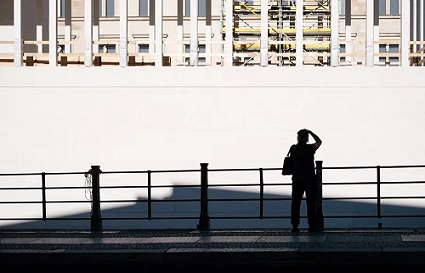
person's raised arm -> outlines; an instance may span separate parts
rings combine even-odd
[[[311,136],[312,136],[315,141],[316,142],[312,144],[316,151],[321,145],[322,143],[321,139],[320,139],[316,134],[309,130],[310,131],[308,131]]]

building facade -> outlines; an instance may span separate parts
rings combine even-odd
[[[22,62],[31,57],[30,65],[45,65],[49,63],[49,52],[56,48],[57,57],[52,56],[52,66],[66,56],[66,65],[92,65],[96,57],[95,65],[153,65],[163,58],[160,65],[183,66],[222,66],[226,63],[238,66],[296,66],[296,59],[304,58],[302,64],[315,66],[400,65],[402,38],[404,33],[407,53],[420,55],[407,57],[409,65],[422,65],[422,52],[424,36],[424,4],[422,0],[407,1],[393,0],[381,0],[303,1],[303,5],[296,6],[296,1],[252,0],[248,1],[204,0],[177,0],[173,1],[131,0],[122,1],[114,0],[53,0],[5,0],[0,10],[0,28],[1,38],[0,47],[1,65],[11,65],[11,59],[18,59],[15,65],[21,65],[21,60],[13,54],[21,56]],[[226,37],[226,25],[231,25],[233,34]],[[297,58],[297,40],[304,40],[299,46]],[[403,32],[402,13],[406,19]],[[332,53],[334,61],[331,65]]]

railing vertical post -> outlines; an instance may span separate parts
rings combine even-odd
[[[208,231],[210,228],[210,222],[208,210],[208,163],[201,163],[201,191],[200,218],[198,226],[198,229],[202,231]]]
[[[323,197],[322,190],[322,175],[323,161],[316,161],[316,175],[317,177],[316,182],[316,186],[315,207],[315,227],[318,229],[324,229],[324,223],[323,208],[322,201]]]
[[[151,220],[152,215],[151,214],[151,204],[152,206],[151,197],[151,172],[152,171],[148,170],[148,220]]]
[[[45,221],[47,220],[47,216],[46,201],[46,187],[45,172],[42,172],[41,177],[42,175],[42,215],[43,219],[41,220]]]
[[[100,206],[100,172],[101,174],[100,166],[91,166],[90,174],[92,175],[92,199],[93,197],[92,204],[91,226],[91,232],[97,232],[102,231],[102,220]]]
[[[263,215],[264,195],[264,184],[263,169],[261,168],[259,169],[260,175],[260,219],[263,219]]]
[[[380,170],[381,168],[378,164],[377,169],[377,217],[379,221],[378,224],[378,228],[382,228],[381,217],[381,176]]]

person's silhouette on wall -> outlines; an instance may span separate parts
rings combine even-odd
[[[296,232],[300,231],[299,227],[300,219],[300,209],[302,198],[305,192],[306,194],[309,231],[315,231],[317,230],[314,224],[315,202],[315,180],[316,178],[314,162],[314,155],[317,149],[321,146],[322,142],[318,136],[309,130],[303,129],[297,132],[297,137],[298,143],[291,146],[289,153],[292,160],[292,192],[291,215],[292,232]],[[311,135],[316,142],[312,144],[308,144],[309,135]]]

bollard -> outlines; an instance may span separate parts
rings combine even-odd
[[[324,224],[323,207],[322,196],[323,198],[322,189],[322,173],[323,161],[316,161],[316,178],[317,176],[316,182],[316,186],[315,195],[316,193],[315,200],[315,228],[322,230],[324,229]]]
[[[99,186],[100,182],[100,174],[102,171],[100,170],[100,166],[92,166],[90,171],[89,172],[92,176],[92,202],[91,223],[91,232],[98,232],[102,231],[102,220],[100,206],[100,190]]]
[[[208,231],[210,228],[210,222],[208,210],[208,163],[201,163],[201,199],[200,218],[198,226],[199,231]]]

